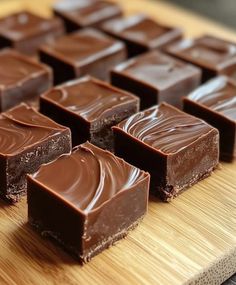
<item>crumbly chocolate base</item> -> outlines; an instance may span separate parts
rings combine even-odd
[[[80,262],[81,266],[82,265],[89,262],[93,257],[97,255],[104,250],[107,249],[113,245],[120,240],[126,237],[131,230],[135,229],[142,220],[144,216],[141,216],[141,217],[129,226],[126,228],[104,240],[103,240],[96,244],[92,247],[83,252],[78,251],[75,247],[71,247],[69,244],[65,244],[65,243],[59,233],[53,232],[49,230],[44,230],[41,222],[35,220],[31,217],[30,216],[28,220],[30,225],[38,232],[44,237],[48,237],[53,239],[54,240],[60,245],[76,259]]]
[[[113,152],[114,150],[114,137],[112,129],[112,126],[116,125],[123,120],[127,118],[137,112],[138,110],[136,105],[130,105],[130,106],[126,108],[121,112],[117,113],[110,117],[105,119],[104,120],[101,125],[101,128],[93,130],[91,130],[90,135],[90,142],[103,149],[106,149]]]
[[[164,202],[169,202],[178,196],[192,186],[202,180],[210,176],[212,173],[218,166],[214,167],[212,167],[207,170],[206,172],[193,176],[191,180],[186,184],[179,186],[181,185],[167,185],[164,187],[157,187],[159,188],[155,191],[160,197]],[[154,190],[153,193],[154,195]]]
[[[22,196],[26,195],[27,185],[26,175],[33,173],[38,170],[41,164],[49,162],[57,158],[59,155],[70,152],[70,136],[68,130],[62,135],[58,135],[39,145],[35,147],[31,150],[17,156],[8,161],[6,172],[7,172],[7,183],[5,191],[4,190],[0,191],[0,195],[4,198],[11,203],[15,203],[19,201]]]

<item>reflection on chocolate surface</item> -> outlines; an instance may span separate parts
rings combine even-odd
[[[63,25],[61,20],[56,18],[50,19],[43,18],[39,16],[26,11],[16,13],[6,17],[0,19],[0,47],[6,46],[10,46],[15,48],[23,53],[32,54],[36,53],[38,47],[43,43],[51,41],[57,37],[63,35],[64,31]]]
[[[105,82],[87,76],[80,79],[75,80],[54,88],[40,97],[40,111],[58,122],[71,128],[73,136],[73,144],[76,145],[90,139],[96,144],[104,148],[110,148],[112,144],[112,137],[111,126],[116,124],[134,113],[138,110],[139,100],[131,94],[122,90],[116,88]]]
[[[200,180],[208,176],[217,165],[219,158],[219,138],[218,131],[203,121],[187,114],[165,103],[158,105],[134,115],[123,121],[113,128],[115,139],[115,153],[129,162],[138,167],[147,171],[151,174],[151,190],[156,194],[160,195],[164,201],[169,201],[183,191]]]
[[[31,224],[58,241],[82,262],[88,262],[92,257],[108,247],[126,235],[130,229],[134,228],[142,218],[146,212],[147,208],[149,184],[149,174],[129,164],[107,151],[102,150],[87,142],[75,148],[70,155],[64,155],[53,162],[42,166],[39,171],[28,178],[28,210],[29,220]],[[50,214],[52,207],[54,209],[52,214]],[[43,202],[44,207],[42,209],[41,202]],[[71,170],[65,173],[65,169]]]
[[[56,15],[62,18],[66,26],[67,32],[71,32],[81,28],[90,26],[96,27],[107,20],[117,17],[122,15],[122,11],[118,4],[107,1],[87,0],[79,0],[81,1],[73,0],[63,0],[55,4],[53,8],[55,15]]]
[[[120,192],[126,191],[140,182],[148,175],[146,173],[128,164],[111,153],[102,150],[89,143],[85,143],[74,149],[71,155],[65,155],[53,162],[41,167],[40,170],[33,175],[33,179],[57,193],[72,205],[77,208],[87,213],[100,207]],[[57,177],[63,177],[63,179],[55,179],[55,173],[57,173]],[[65,173],[65,169],[69,169],[71,170]],[[93,180],[89,178],[93,176]]]
[[[88,28],[60,38],[52,43],[41,47],[40,52],[41,60],[52,67],[54,70],[55,80],[57,84],[67,80],[82,76],[86,74],[89,74],[101,79],[107,79],[110,69],[125,59],[126,55],[125,47],[123,43],[115,40],[96,30]]]
[[[52,74],[51,69],[43,64],[38,63],[19,53],[9,49],[5,49],[0,52],[0,110],[3,111],[23,101],[30,101],[34,100],[37,96],[48,89],[52,86]]]
[[[194,40],[183,40],[176,44],[170,46],[165,49],[170,54],[194,64],[202,68],[203,72],[203,82],[207,81],[208,79],[226,71],[233,64],[232,59],[236,54],[236,43],[231,42],[227,41],[211,36],[204,36]]]
[[[25,104],[21,104],[0,115],[0,173],[1,171],[0,180],[1,187],[0,192],[1,196],[9,200],[14,202],[18,201],[21,195],[25,194],[26,190],[26,174],[35,172],[39,167],[43,163],[49,162],[64,153],[68,153],[71,148],[71,138],[69,129],[56,123],[48,118],[44,116]]]
[[[165,26],[160,24],[153,20],[142,14],[138,14],[124,18],[121,18],[108,21],[101,26],[102,30],[109,34],[122,40],[127,44],[128,51],[129,57],[142,53],[146,51],[159,48],[163,48],[165,45],[180,39],[182,37],[182,33],[179,29]]]
[[[144,109],[160,102],[164,101],[177,106],[181,106],[181,97],[186,96],[200,84],[201,76],[201,71],[196,67],[174,58],[158,51],[153,51],[139,56],[122,63],[113,69],[111,73],[111,83],[116,86],[131,92],[139,96],[141,100],[141,109]],[[153,92],[150,92],[152,88]]]
[[[31,108],[26,105],[22,104],[8,111],[1,114],[0,117],[0,154],[6,154],[11,155],[22,151],[26,149],[36,143],[39,143],[49,137],[55,135],[59,132],[65,130],[65,127],[61,126],[57,124],[53,121],[36,112]]]
[[[221,159],[228,161],[231,161],[236,155],[235,139],[236,113],[236,82],[224,76],[220,76],[211,80],[203,85],[197,89],[184,99],[184,109],[188,112],[205,120],[218,129],[220,133],[221,153]]]
[[[195,141],[203,136],[213,129],[203,121],[191,116],[185,114],[169,107],[162,103],[160,106],[155,106],[147,110],[134,115],[119,124],[118,127],[137,139],[154,148],[166,154],[173,153],[180,151]]]

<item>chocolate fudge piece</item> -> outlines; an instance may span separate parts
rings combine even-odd
[[[64,34],[64,28],[62,20],[58,18],[54,18],[48,19],[42,17],[31,13],[32,12],[23,11],[5,17],[0,19],[0,48],[7,47],[12,47],[20,52],[31,55],[35,55],[37,51],[38,47],[44,43],[49,42],[61,35]]]
[[[114,125],[133,114],[139,111],[139,99],[131,94],[116,88],[107,83],[88,76],[75,80],[54,88],[40,97],[40,111],[44,114],[50,117],[59,123],[70,127],[72,134],[72,138],[74,146],[89,140],[95,145],[112,150],[113,148],[113,136],[111,128]]]
[[[108,1],[88,0],[64,0],[55,4],[53,8],[54,14],[62,19],[64,22],[67,32],[72,32],[79,29],[86,27],[98,27],[102,23],[108,20],[118,17],[122,15],[122,11],[119,5]]]
[[[155,106],[142,112],[138,113],[123,121],[113,128],[115,139],[115,154],[123,158],[130,163],[138,167],[147,171],[151,174],[151,190],[154,194],[158,194],[165,201],[169,201],[174,198],[186,189],[205,177],[209,176],[214,169],[218,165],[219,155],[219,135],[218,130],[209,125],[204,121],[185,113],[166,103],[163,103],[158,106]]]
[[[28,215],[29,221],[38,231],[55,239],[77,258],[83,263],[89,262],[91,258],[110,246],[120,239],[126,236],[130,230],[136,227],[147,211],[147,207],[150,175],[127,163],[123,160],[87,142],[76,147],[70,155],[64,155],[52,162],[41,167],[37,173],[28,176]],[[65,172],[65,169],[71,170]]]
[[[53,68],[55,85],[57,84],[89,74],[103,80],[109,79],[109,71],[115,66],[126,58],[126,50],[124,44],[107,36],[101,32],[91,28],[87,28],[60,38],[53,43],[41,47],[40,52],[40,59]]]
[[[22,104],[15,107],[5,112],[0,115],[0,186],[0,195],[12,202],[18,201],[21,195],[25,194],[26,190],[26,173],[34,173],[42,163],[46,163],[56,158],[61,154],[70,152],[71,148],[71,137],[69,129],[56,123],[38,112],[32,108],[22,103]]]
[[[134,15],[125,18],[121,18],[108,21],[101,25],[101,29],[108,34],[121,40],[125,42],[128,50],[128,57],[132,57],[139,54],[155,49],[159,49],[163,48],[168,44],[172,43],[182,38],[182,32],[180,29],[171,27],[165,26],[151,19],[147,16],[142,14]]]
[[[236,156],[236,87],[236,82],[224,76],[220,76],[213,79],[203,85],[197,89],[184,99],[184,110],[189,113],[195,116],[200,117],[219,130],[220,136],[220,159],[231,162]]]
[[[39,95],[44,92],[52,86],[52,81],[53,81],[51,69],[45,65],[34,61],[23,55],[15,51],[9,49],[5,49],[0,52],[0,112],[4,111],[14,106],[23,101],[33,101],[37,100]]]
[[[234,66],[236,66],[236,59],[232,60],[233,57],[236,56],[236,43],[231,42],[227,41],[211,36],[206,35],[196,39],[192,40],[184,40],[172,45],[166,47],[165,51],[170,54],[180,59],[184,60],[197,66],[201,68],[203,73],[202,81],[204,82],[218,75],[226,72]]]
[[[167,102],[178,107],[181,107],[181,98],[187,95],[199,85],[201,81],[201,70],[198,68],[157,51],[151,51],[151,52],[144,54],[120,64],[111,71],[111,84],[125,90],[132,92],[140,98],[140,106],[142,110],[157,104],[163,101]]]

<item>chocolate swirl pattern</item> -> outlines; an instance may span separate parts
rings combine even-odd
[[[49,189],[51,189],[71,203],[75,207],[80,209],[87,213],[97,208],[107,201],[111,199],[114,195],[131,187],[145,178],[148,174],[128,164],[123,160],[115,156],[111,153],[103,150],[87,142],[79,146],[69,155],[64,155],[55,161],[51,163],[42,166],[32,177],[44,185]],[[56,179],[55,174],[56,172],[58,177],[63,176],[63,181]],[[65,171],[66,169],[70,169],[70,171]]]
[[[71,82],[63,85],[61,87],[55,88],[51,91],[43,95],[44,98],[47,98],[67,108],[68,110],[81,116],[85,119],[91,121],[98,119],[117,106],[137,100],[134,96],[125,92],[118,91],[117,89],[107,85],[107,84],[97,80],[90,77],[84,77],[84,78],[77,80]]]
[[[57,53],[61,56],[65,56],[73,65],[75,61],[81,64],[92,62],[108,54],[108,53],[112,53],[120,50],[123,45],[123,43],[113,40],[99,32],[89,28],[87,28],[68,36],[64,36],[60,38],[56,41],[49,44],[43,47],[44,50],[53,51]]]
[[[31,78],[36,76],[40,73],[45,72],[42,68],[42,67],[32,61],[25,58],[13,51],[9,50],[6,50],[1,52],[0,57],[0,63],[1,61],[0,70],[0,85],[5,86],[3,87],[8,87],[17,83],[19,85],[23,84],[24,82],[29,80]]]
[[[199,138],[213,129],[203,121],[192,116],[186,114],[167,104],[163,103],[161,105],[153,107],[130,117],[130,118],[118,124],[118,127],[132,136],[140,140],[150,146],[165,153],[174,153],[180,151]]]
[[[57,124],[53,121],[47,118],[25,104],[22,104],[0,115],[1,124],[0,125],[0,129],[1,133],[0,138],[0,153],[5,154],[13,154],[17,152],[22,151],[27,147],[33,144],[40,142],[57,133],[64,129],[63,127]]]
[[[212,110],[220,113],[226,116],[226,117],[235,121],[236,119],[236,84],[231,81],[225,76],[220,76],[214,79],[213,79],[197,89],[188,96],[188,99],[192,100],[208,107]]]

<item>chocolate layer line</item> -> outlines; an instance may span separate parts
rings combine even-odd
[[[42,95],[41,97],[47,100],[51,101],[55,104],[65,107],[69,111],[77,114],[82,117],[86,120],[93,121],[106,116],[106,114],[119,106],[133,102],[139,100],[137,97],[129,93],[114,87],[107,83],[96,79],[89,76],[82,77],[84,78],[74,80],[60,86],[56,87],[48,92]]]
[[[204,122],[204,121],[187,114],[165,103],[163,103],[158,106],[154,106],[142,112],[138,113],[123,121],[113,128],[118,128],[144,143],[148,146],[167,154],[178,152],[190,145],[207,133],[212,131],[212,127]]]
[[[209,108],[211,110],[221,114],[231,120],[235,122],[236,120],[236,83],[225,76],[220,76],[213,79],[203,85],[190,94],[186,99],[189,99],[202,105]]]
[[[7,155],[14,155],[17,153],[26,149],[30,146],[45,140],[51,136],[55,135],[68,128],[59,125],[45,116],[39,113],[32,108],[22,103],[16,107],[9,110],[10,111],[5,112],[0,115],[0,154]]]
[[[86,214],[101,207],[110,200],[124,191],[128,190],[144,179],[146,179],[149,174],[132,166],[121,159],[113,155],[111,152],[105,151],[87,142],[74,148],[73,152],[69,155],[63,155],[56,160],[50,163],[41,166],[39,171],[29,177],[56,196],[63,200],[76,210]],[[65,169],[70,169],[70,171],[65,171]],[[63,177],[63,179],[58,179],[58,177]]]

